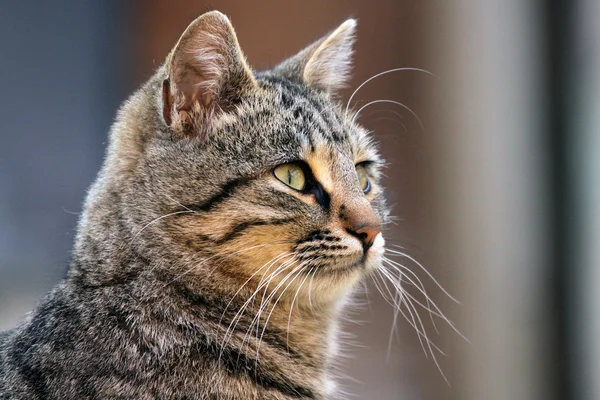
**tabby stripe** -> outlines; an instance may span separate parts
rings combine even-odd
[[[49,390],[48,390],[45,377],[50,372],[36,365],[36,360],[32,359],[32,357],[28,357],[27,344],[22,340],[15,342],[11,355],[12,361],[16,367],[20,378],[24,381],[27,386],[35,395],[39,400],[44,400],[49,398]],[[34,343],[28,343],[30,347]]]
[[[200,204],[184,205],[184,207],[193,211],[198,211],[203,212],[210,211],[220,204],[226,200],[240,187],[247,185],[254,178],[237,178],[230,181],[223,185],[219,192],[206,201]]]
[[[330,111],[327,106],[318,102],[311,102],[311,114],[315,116],[316,125],[320,128],[322,132],[328,132],[330,125],[331,125],[326,117],[327,113]]]
[[[192,306],[202,310],[202,317],[214,326],[220,326],[225,328],[229,328],[231,322],[236,315],[240,305],[229,304],[213,297],[210,298],[200,293],[195,292],[189,289],[183,284],[167,276],[158,276],[160,280],[168,283],[175,293],[183,298]],[[263,342],[271,346],[285,351],[293,359],[301,358],[301,355],[292,348],[282,339],[285,333],[271,327],[267,327],[263,336]],[[239,318],[233,329],[234,331],[245,334],[253,320],[253,316],[244,314]],[[309,361],[308,365],[313,365]],[[195,311],[200,313],[200,310]]]
[[[274,225],[281,225],[297,221],[295,218],[283,218],[281,219],[261,220],[247,221],[236,225],[228,232],[215,242],[219,244],[225,243],[242,235],[245,231],[249,229],[257,226]]]
[[[198,353],[198,357],[205,358],[207,355],[216,360],[220,360],[222,365],[230,375],[236,376],[246,376],[257,385],[267,389],[274,389],[286,396],[293,398],[301,398],[316,399],[314,392],[310,389],[292,381],[284,376],[277,375],[268,370],[262,365],[261,361],[249,356],[238,349],[228,346],[223,347],[213,342],[207,341],[196,342],[193,351]]]
[[[323,137],[325,135],[328,141],[332,141],[338,143],[348,139],[344,131],[336,131],[331,128],[341,122],[337,116],[332,110],[333,109],[328,109],[326,105],[319,104],[322,108],[322,110],[327,110],[319,114],[326,126],[326,128],[323,133]]]
[[[311,105],[307,102],[303,102],[296,105],[296,109],[294,111],[294,116],[301,118],[302,125],[312,124],[313,119],[305,112]],[[304,126],[299,134],[305,137],[308,141],[309,146],[312,152],[314,152],[316,148],[315,139],[313,135],[314,128],[309,131],[304,130]]]

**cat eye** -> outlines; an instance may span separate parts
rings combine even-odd
[[[304,172],[301,167],[295,164],[290,163],[280,165],[274,169],[274,174],[280,181],[284,183],[288,186],[296,190],[300,191],[304,190],[306,183],[306,178]]]
[[[365,194],[369,192],[371,188],[371,186],[365,166],[361,164],[357,164],[359,165],[356,165],[356,172],[360,188]]]

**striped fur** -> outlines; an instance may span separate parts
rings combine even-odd
[[[122,106],[112,130],[106,160],[87,197],[67,278],[56,287],[18,328],[0,335],[0,399],[323,399],[331,397],[330,367],[335,358],[333,342],[341,307],[357,282],[379,265],[379,257],[363,250],[362,243],[344,229],[347,221],[369,212],[385,223],[387,213],[379,180],[380,159],[366,131],[354,123],[332,96],[341,81],[331,78],[341,61],[348,67],[354,22],[343,38],[327,37],[274,70],[260,73],[232,63],[245,63],[228,19],[215,11],[196,20],[155,75]],[[193,84],[194,75],[180,69],[188,67],[176,49],[188,46],[185,38],[195,37],[209,31],[219,57],[199,51],[194,62],[209,63],[210,81],[203,86]],[[302,194],[280,183],[271,172],[276,165],[301,160],[320,191]],[[366,196],[358,186],[354,164],[366,161],[373,188]],[[206,91],[210,85],[210,99],[189,90]],[[192,79],[183,90],[180,75]]]

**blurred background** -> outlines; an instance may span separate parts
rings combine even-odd
[[[356,108],[376,99],[402,102],[422,120],[398,104],[379,102],[365,108],[359,121],[374,132],[389,163],[386,182],[396,221],[386,239],[417,260],[462,304],[453,303],[414,261],[395,257],[419,276],[432,299],[470,341],[466,342],[439,318],[434,327],[422,309],[423,330],[446,355],[436,355],[448,385],[431,356],[425,355],[414,329],[399,316],[392,346],[388,349],[394,314],[372,283],[344,329],[354,336],[346,351],[352,357],[341,362],[342,386],[349,399],[459,399],[463,400],[600,399],[600,23],[600,2],[593,0],[503,0],[273,1],[49,1],[0,1],[0,329],[12,328],[65,274],[82,200],[102,161],[108,131],[118,105],[154,72],[190,21],[203,12],[216,8],[231,17],[246,56],[256,70],[269,68],[304,47],[352,16],[359,19],[354,76],[344,100],[365,80],[382,71],[400,67],[420,68],[432,72],[400,71],[382,75],[361,88],[352,99]],[[406,285],[415,298],[420,293]]]

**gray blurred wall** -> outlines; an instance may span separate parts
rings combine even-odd
[[[0,157],[0,330],[13,326],[38,299],[63,276],[66,270],[77,219],[85,192],[96,173],[102,160],[107,133],[116,108],[127,90],[123,82],[129,68],[119,45],[124,9],[118,1],[79,1],[41,2],[28,0],[8,2],[4,0],[0,6]]]

